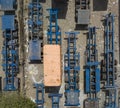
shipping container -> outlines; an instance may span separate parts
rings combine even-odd
[[[41,61],[41,41],[39,40],[31,40],[29,43],[29,62]]]
[[[43,53],[44,71],[44,85],[49,87],[51,86],[53,87],[62,85],[61,84],[61,52],[60,45],[45,45],[43,49],[44,55]]]

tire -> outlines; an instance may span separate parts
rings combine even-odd
[[[65,84],[65,90],[68,90],[69,89],[69,85],[67,84]]]
[[[101,80],[106,80],[106,74],[105,73],[101,75]]]
[[[79,83],[76,83],[76,89],[79,90]]]
[[[79,76],[77,74],[76,79],[77,84],[79,81]]]
[[[118,64],[117,60],[114,60],[114,65],[117,65]]]
[[[65,74],[65,81],[67,84],[68,80],[68,76],[69,75]]]

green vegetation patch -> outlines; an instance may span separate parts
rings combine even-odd
[[[9,93],[4,93],[0,94],[0,108],[36,108],[36,104],[30,100],[30,99],[17,94],[18,93],[11,93],[7,92]]]

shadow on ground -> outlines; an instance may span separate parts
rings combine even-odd
[[[106,11],[107,9],[108,4],[108,0],[93,0],[93,11]]]
[[[59,10],[58,13],[58,19],[65,19],[66,17],[67,12],[68,8],[68,5],[67,0],[65,0],[62,2],[59,1],[61,0],[52,0],[52,8],[57,8]]]

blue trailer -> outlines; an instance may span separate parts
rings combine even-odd
[[[28,55],[29,53],[28,57],[29,55],[29,62],[34,62],[32,61],[37,62],[39,61],[40,63],[42,60],[42,47],[43,39],[43,35],[42,30],[43,32],[42,27],[43,27],[42,16],[43,18],[42,11],[42,7],[40,3],[40,0],[32,0],[32,2],[30,3],[28,7],[29,8],[28,12],[29,10],[28,14],[29,18],[28,22],[29,38],[28,37],[29,43],[29,50]]]
[[[117,101],[116,97],[117,93],[117,86],[115,84],[115,78],[116,74],[115,69],[115,65],[117,65],[117,62],[114,57],[115,56],[114,51],[115,53],[114,48],[114,22],[115,18],[114,20],[114,15],[110,13],[111,14],[107,14],[105,17],[104,23],[105,31],[105,57],[102,64],[104,63],[104,68],[106,69],[101,71],[103,72],[102,74],[104,73],[106,76],[105,84],[104,88],[105,92],[105,108],[118,108],[117,106],[117,102],[115,101]]]
[[[93,108],[93,107],[89,104],[94,103],[94,108],[97,108],[98,108],[99,104],[99,100],[97,94],[100,90],[100,72],[99,65],[100,63],[98,61],[98,54],[96,40],[96,27],[89,27],[88,32],[87,39],[87,43],[85,55],[85,60],[86,58],[85,63],[86,61],[85,65],[86,63],[85,68],[85,93],[88,94],[88,98],[86,99],[85,100],[85,108]]]
[[[67,51],[65,55],[64,56],[64,62],[65,66],[64,64],[65,81],[65,106],[78,106],[80,105],[79,98],[79,91],[80,93],[79,86],[79,74],[80,68],[79,64],[80,60],[80,55],[77,51],[76,44],[77,37],[75,36],[80,33],[78,32],[66,32],[67,36],[68,34],[67,43]]]
[[[60,28],[58,24],[58,10],[56,9],[47,9],[47,11],[48,11],[50,15],[49,16],[49,23],[47,35],[47,40],[48,44],[61,44],[61,32]]]
[[[90,26],[88,35],[87,39],[86,56],[86,61],[85,76],[85,86],[86,84],[85,89],[85,91],[88,95],[89,93],[89,98],[92,99],[97,99],[96,92],[97,94],[100,90],[100,70],[98,66],[99,66],[98,58],[98,54],[96,40],[96,27],[91,27]]]
[[[34,86],[36,89],[36,98],[35,103],[36,101],[37,108],[44,108],[44,87],[43,83],[37,84],[39,83],[35,83]]]
[[[18,37],[17,28],[14,15],[6,15],[2,16],[2,28],[4,41],[3,42],[3,47],[2,51],[3,59],[2,68],[3,66],[3,71],[5,71],[4,86],[4,91],[13,91],[18,89],[18,85],[19,81],[17,77],[16,76],[19,70],[19,63],[18,48]]]

